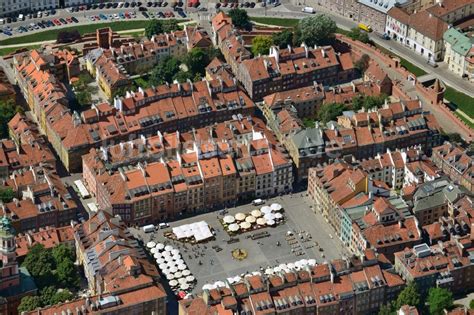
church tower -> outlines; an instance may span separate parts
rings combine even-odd
[[[14,286],[18,286],[20,283],[20,275],[17,261],[16,256],[16,247],[14,231],[10,221],[7,217],[2,217],[0,220],[0,291],[8,288]]]

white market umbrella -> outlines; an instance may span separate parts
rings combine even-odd
[[[238,213],[235,215],[235,219],[238,221],[242,221],[245,220],[245,216],[246,217],[244,213]]]
[[[180,260],[181,259],[181,255],[179,254],[175,255],[173,255],[172,259],[176,261]]]
[[[180,284],[186,284],[187,283],[186,278],[179,278],[178,281]]]
[[[169,267],[169,271],[172,273],[175,273],[179,270],[174,266],[170,268]]]
[[[178,281],[176,280],[171,280],[170,282],[169,280],[169,285],[172,287],[174,287],[178,285]]]
[[[156,248],[159,250],[163,250],[165,247],[166,246],[162,243],[158,243],[157,245],[156,243]]]
[[[165,260],[162,258],[158,258],[157,257],[156,262],[158,265],[165,263]]]
[[[234,278],[234,282],[238,282],[242,280],[243,279],[239,276],[235,276]]]
[[[204,286],[203,284],[202,290],[209,290],[213,289],[213,285],[211,284],[205,284]]]
[[[296,268],[300,268],[304,266],[303,265],[301,261],[297,261],[296,263],[295,261],[295,266]]]
[[[165,248],[165,251],[171,252],[173,249],[174,248],[170,245],[166,245],[168,246],[165,246],[164,250]]]
[[[150,249],[150,253],[155,254],[159,252],[157,248],[155,247],[154,247]]]
[[[275,221],[273,220],[267,220],[267,225],[271,226],[275,225]]]
[[[253,271],[252,274],[253,276],[257,275],[255,276],[261,276],[262,275],[261,272],[257,271]]]
[[[303,266],[308,265],[308,260],[306,259],[301,259],[300,261],[302,265]]]
[[[287,265],[283,263],[279,265],[279,268],[282,270],[287,268]]]
[[[156,253],[152,256],[156,259],[158,259],[162,258],[162,257],[161,253]]]
[[[150,249],[155,247],[156,245],[156,243],[152,241],[151,241],[147,243],[147,247],[150,248]]]
[[[182,276],[182,273],[178,271],[179,272],[174,273],[174,277],[179,280]]]
[[[169,274],[167,275],[166,276],[167,280],[173,280],[174,279],[174,275],[173,274]]]
[[[308,261],[308,265],[313,266],[317,265],[316,264],[316,260],[314,259],[309,259]]]
[[[184,291],[184,290],[188,290],[189,289],[189,285],[186,283],[180,285],[180,289]]]
[[[247,216],[245,220],[245,222],[249,223],[252,224],[250,223],[255,223],[256,221],[256,217],[252,215],[251,216]]]
[[[289,269],[294,269],[295,268],[295,264],[293,263],[288,263],[287,266]]]
[[[168,268],[167,264],[163,263],[159,265],[159,269],[162,270],[168,269]]]
[[[182,271],[182,275],[185,276],[190,276],[191,274],[190,270],[185,269],[185,270]]]
[[[187,268],[185,264],[181,264],[180,265],[179,264],[177,268],[179,269],[177,270],[185,270]]]
[[[162,254],[163,257],[170,257],[171,255],[172,254],[168,251],[164,251]]]
[[[246,230],[244,229],[249,229],[251,226],[252,225],[248,222],[247,222],[243,221],[245,222],[240,223],[240,228]]]
[[[173,249],[171,252],[171,253],[173,256],[180,255],[180,251],[177,249]]]
[[[262,213],[267,214],[267,213],[271,213],[272,211],[271,207],[267,206],[265,206],[260,209]]]
[[[266,225],[266,219],[264,218],[258,218],[256,222],[258,225]]]
[[[228,215],[223,218],[224,223],[229,224],[230,224],[235,222],[235,218],[231,215]]]
[[[269,214],[265,214],[264,217],[267,221],[270,220],[275,220],[275,214],[271,213],[267,213]]]
[[[192,282],[195,281],[195,277],[190,275],[186,277],[186,281],[188,282]]]
[[[260,210],[256,209],[251,211],[251,215],[256,218],[260,217],[261,215],[262,217],[262,212]]]
[[[218,281],[213,284],[217,287],[224,287],[226,286],[224,282],[222,281]]]
[[[279,272],[283,269],[281,268],[277,266],[277,267],[274,268],[274,272],[278,273]]]
[[[278,211],[282,210],[282,206],[281,205],[277,203],[273,203],[271,206],[271,210],[274,211]]]
[[[227,280],[229,284],[233,284],[235,282],[233,277],[229,277],[228,279],[227,277]]]
[[[176,267],[176,263],[173,261],[168,261],[167,266],[170,268],[174,267],[175,265]]]
[[[229,225],[228,229],[230,230],[228,231],[234,232],[238,231],[240,228],[238,224],[234,223],[230,225]]]
[[[177,262],[176,263],[177,265],[184,264],[184,260],[183,259],[179,259],[175,261]]]
[[[269,275],[273,275],[275,273],[273,269],[274,268],[268,268],[265,270],[265,274]]]
[[[275,215],[275,219],[282,219],[283,218],[283,214],[279,213],[275,213],[274,217]]]

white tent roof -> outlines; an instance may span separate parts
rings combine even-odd
[[[189,238],[194,237],[196,241],[201,241],[212,237],[213,236],[211,232],[208,224],[204,221],[200,221],[191,224],[187,224],[176,227],[172,229],[174,233],[178,239]]]

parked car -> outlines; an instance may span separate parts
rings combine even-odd
[[[75,17],[71,17],[72,21],[75,23],[79,23],[78,19]]]

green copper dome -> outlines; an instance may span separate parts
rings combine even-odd
[[[14,230],[10,220],[8,217],[4,216],[0,218],[0,235],[4,236],[8,235],[12,235],[14,234]]]

